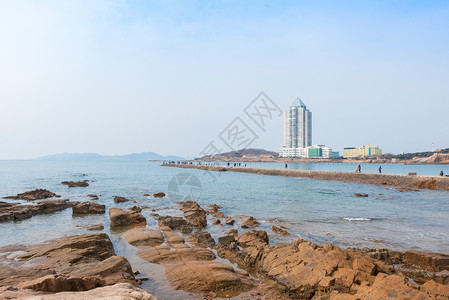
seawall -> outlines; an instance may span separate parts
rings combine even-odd
[[[225,171],[277,176],[299,177],[323,180],[330,180],[352,182],[358,182],[368,184],[392,186],[413,188],[422,189],[445,190],[449,191],[449,177],[429,176],[418,176],[364,173],[352,173],[346,172],[324,171],[298,170],[265,168],[237,167],[215,166],[180,164],[163,164],[163,166],[191,169],[196,169],[223,172]]]

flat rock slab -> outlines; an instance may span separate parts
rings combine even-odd
[[[21,220],[25,219],[30,218],[35,215],[52,213],[63,210],[70,207],[77,203],[70,202],[67,200],[47,200],[45,201],[40,201],[32,205],[13,204],[13,203],[0,202],[0,222]]]
[[[122,209],[116,208],[110,208],[109,210],[109,214],[111,223],[111,227],[123,226],[138,225],[146,225],[146,220],[144,216],[140,214],[135,211],[129,210],[131,211],[126,211]]]
[[[44,189],[37,189],[35,190],[34,190],[22,193],[15,196],[11,196],[3,197],[3,199],[24,200],[30,201],[39,200],[55,197],[60,197],[60,196],[48,190]]]
[[[125,283],[118,283],[110,286],[100,287],[82,292],[60,292],[52,294],[44,294],[31,290],[8,291],[0,292],[0,298],[5,299],[11,298],[12,299],[19,298],[17,299],[40,300],[59,300],[63,299],[78,300],[85,300],[102,299],[106,300],[111,299],[136,300],[157,300],[157,298],[133,284]]]
[[[130,244],[137,246],[150,246],[159,245],[164,242],[164,237],[160,230],[156,230],[143,227],[139,227],[129,230],[123,234],[123,238]]]

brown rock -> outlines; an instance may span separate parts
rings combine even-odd
[[[157,192],[159,193],[155,193],[154,192],[153,197],[157,198],[161,198],[165,197],[165,193],[161,192]]]
[[[193,226],[183,218],[181,217],[164,216],[160,216],[158,219],[158,223],[159,227],[166,226],[174,230],[179,230],[184,233],[189,233],[193,231]]]
[[[213,216],[217,218],[223,218],[224,217],[224,213],[222,212],[216,212],[218,213],[214,213]]]
[[[140,225],[146,225],[146,219],[140,214],[134,211],[126,211],[122,209],[116,208],[110,208],[109,210],[109,214],[111,223],[111,227],[119,226]]]
[[[74,214],[104,214],[105,212],[105,205],[89,202],[82,202],[72,206],[73,215]]]
[[[400,187],[402,188],[396,188],[395,191],[398,192],[418,192],[421,190],[415,189],[404,187]]]
[[[449,285],[444,285],[434,282],[436,281],[431,280],[422,285],[420,290],[427,293],[430,296],[435,299],[449,299]]]
[[[19,220],[30,218],[35,215],[52,213],[63,210],[72,206],[74,204],[68,200],[48,200],[46,201],[40,201],[33,205],[24,205],[2,202],[0,202],[0,222]]]
[[[83,181],[76,182],[72,181],[65,181],[61,182],[61,184],[66,185],[70,188],[73,187],[85,187],[89,186],[88,181],[89,180],[85,180]]]
[[[106,282],[97,276],[75,277],[71,277],[64,275],[49,275],[33,280],[20,283],[16,287],[22,289],[32,289],[38,291],[50,292],[73,291],[86,291],[98,287],[103,286]]]
[[[5,277],[0,280],[0,286],[11,285],[15,287],[32,288],[41,291],[48,291],[53,292],[57,291],[70,290],[74,291],[90,289],[97,286],[113,284],[117,282],[134,282],[134,277],[130,264],[124,257],[115,256],[114,248],[107,234],[102,233],[98,234],[88,234],[73,236],[52,240],[46,243],[22,248],[18,253],[18,248],[2,249],[6,254],[4,264],[0,268],[0,273]]]
[[[355,193],[354,196],[359,197],[368,197],[368,194]]]
[[[229,229],[231,230],[227,230],[225,233],[225,234],[230,235],[232,235],[236,237],[238,236],[238,230],[236,229]]]
[[[124,197],[116,196],[114,196],[114,202],[117,203],[129,202],[130,200]]]
[[[247,232],[238,237],[237,242],[238,242],[240,246],[245,247],[251,246],[266,245],[269,243],[269,240],[267,232],[260,230],[252,230],[251,232]]]
[[[213,260],[216,258],[214,253],[210,249],[197,247],[191,248],[187,246],[182,248],[173,250],[169,246],[165,245],[159,245],[161,246],[149,247],[140,247],[136,254],[141,258],[151,263],[164,264],[168,263],[173,264],[179,263],[185,261],[198,261]]]
[[[272,227],[272,231],[278,234],[286,236],[290,236],[290,234],[285,230],[280,228],[273,225]]]
[[[164,242],[164,238],[160,230],[155,230],[143,227],[138,227],[130,230],[124,233],[122,237],[130,244],[137,246],[145,245],[146,246],[160,245]]]
[[[211,225],[220,225],[221,223],[222,222],[218,219],[215,219],[211,221]]]
[[[189,242],[193,244],[198,246],[207,247],[211,248],[215,246],[215,242],[213,238],[211,236],[209,232],[203,231],[199,231],[192,233],[189,237]]]
[[[232,226],[235,222],[232,218],[228,217],[224,219],[224,223],[227,225],[231,225]]]
[[[31,201],[38,200],[55,197],[61,197],[45,189],[37,189],[35,190],[26,192],[12,196],[3,197],[3,199],[24,200]]]
[[[235,237],[232,235],[227,235],[218,238],[217,248],[229,248],[229,247],[233,248],[233,246],[232,244],[236,242]]]
[[[212,214],[217,213],[219,209],[222,209],[222,206],[219,206],[215,204],[211,205],[206,206],[206,210],[207,214]]]
[[[166,268],[166,276],[171,285],[176,289],[178,289],[190,292],[203,294],[211,292],[215,293],[219,297],[223,297],[236,296],[242,292],[247,291],[253,288],[254,284],[253,280],[245,273],[235,271],[232,266],[231,266],[218,262],[205,261],[199,262],[186,261],[179,264],[167,265]]]
[[[187,201],[185,202],[180,202],[178,203],[181,211],[184,213],[184,216],[190,223],[199,228],[207,227],[206,213],[198,204],[197,202],[193,201]]]
[[[244,228],[252,228],[257,227],[261,224],[255,220],[252,216],[247,216],[242,220],[241,227]]]

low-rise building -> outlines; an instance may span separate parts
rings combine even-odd
[[[332,149],[323,145],[315,145],[310,147],[302,148],[290,148],[284,147],[280,148],[279,153],[279,157],[290,157],[313,158],[331,158],[332,156]]]
[[[367,145],[359,147],[352,147],[344,148],[343,153],[343,157],[345,158],[366,157],[374,156],[378,156],[382,155],[382,149],[381,149],[377,146],[374,147],[370,144]]]

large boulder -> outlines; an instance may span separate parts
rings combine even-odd
[[[74,214],[104,214],[105,212],[105,205],[89,202],[82,202],[72,206],[73,215]]]
[[[199,205],[197,202],[193,201],[187,201],[185,202],[179,202],[179,209],[184,213],[184,217],[193,225],[199,228],[207,227],[206,212]]]
[[[11,196],[3,197],[3,199],[24,200],[30,201],[46,199],[46,198],[59,197],[58,195],[45,189],[38,189],[34,190],[22,193],[15,196]]]
[[[146,225],[146,220],[144,216],[134,211],[126,211],[122,209],[116,208],[110,208],[109,211],[110,221],[111,227],[123,226],[138,225]]]

